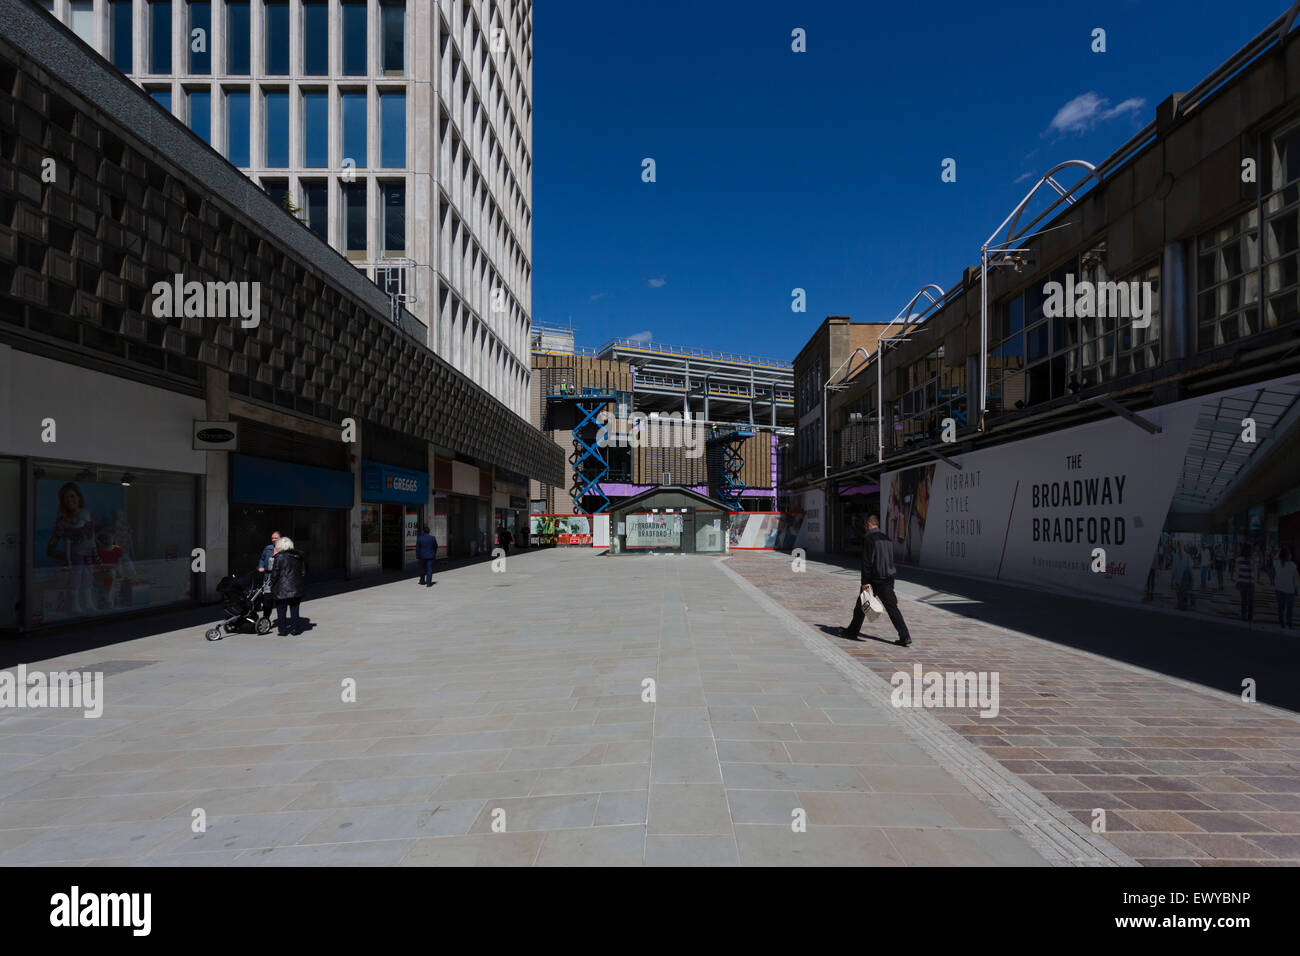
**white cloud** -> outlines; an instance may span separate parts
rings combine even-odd
[[[589,302],[596,302],[605,297],[607,293],[603,292],[592,294],[589,298]]]
[[[1128,98],[1112,108],[1109,101],[1093,91],[1074,97],[1057,111],[1044,135],[1082,134],[1107,121],[1140,111],[1145,105],[1145,100],[1140,98]]]
[[[1013,182],[1013,184],[1018,184],[1026,181],[1034,175],[1034,171],[1028,171],[1017,177]]]
[[[651,331],[645,330],[626,337],[630,341],[642,344],[646,344],[652,341],[652,335]]]
[[[649,287],[654,288],[662,288],[666,283],[666,277],[661,276],[647,280]]]

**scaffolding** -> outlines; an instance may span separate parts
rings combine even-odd
[[[715,427],[706,442],[709,484],[712,497],[729,505],[733,511],[743,511],[743,495],[747,487],[742,477],[744,461],[740,451],[744,441],[757,435],[757,429],[743,426],[733,427],[725,426],[721,428]]]
[[[569,491],[575,513],[588,514],[602,514],[610,507],[610,500],[601,487],[601,483],[609,473],[609,463],[604,453],[603,444],[608,436],[608,429],[597,420],[603,410],[626,394],[607,388],[578,387],[561,382],[546,393],[546,401],[571,404],[577,413],[578,420],[572,430],[573,449],[568,458],[573,476]]]

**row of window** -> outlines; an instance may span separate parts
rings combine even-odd
[[[332,179],[319,180],[303,179],[298,182],[299,198],[293,198],[288,179],[262,178],[262,186],[278,205],[291,212],[327,243],[330,238],[329,190],[336,189],[336,201],[340,214],[340,240],[337,245],[349,253],[352,259],[364,259],[368,250],[369,205],[371,184],[365,179],[349,182]],[[379,203],[379,241],[384,254],[393,256],[406,251],[406,187],[404,182],[379,181],[376,185]]]
[[[299,92],[301,151],[296,163],[290,161],[290,91],[269,89],[259,94],[262,104],[260,156],[252,156],[252,94],[246,89],[218,89],[220,122],[224,122],[224,151],[231,163],[245,169],[255,166],[263,168],[371,168],[368,146],[368,91],[341,91],[331,104],[331,92],[306,90]],[[379,156],[374,168],[401,169],[407,168],[406,119],[406,96],[404,90],[379,90],[377,97],[379,109]],[[149,89],[151,97],[167,110],[177,113],[204,142],[212,143],[213,91],[209,88],[186,88],[182,91],[183,102],[174,105],[172,89]],[[341,152],[336,163],[330,163],[330,131],[337,127],[341,132]],[[331,111],[337,122],[331,124]]]
[[[184,5],[183,23],[174,24],[172,0],[143,0],[145,48],[141,62],[136,63],[134,45],[134,0],[106,0],[106,56],[123,73],[167,74],[177,72],[208,76],[223,67],[225,75],[250,76],[253,52],[253,9],[249,0],[227,0],[219,6],[224,12],[224,50],[216,51],[212,43],[213,4],[207,0],[191,0]],[[328,0],[301,0],[302,35],[300,73],[309,76],[331,76],[330,57],[333,47]],[[372,76],[369,60],[367,0],[340,0],[340,58],[334,74],[348,76]],[[291,4],[286,0],[263,0],[261,73],[272,76],[290,75]],[[380,0],[378,17],[380,33],[376,74],[388,76],[404,76],[406,11],[404,0]],[[95,0],[69,0],[69,26],[86,42],[95,46]],[[179,28],[186,62],[173,64],[175,27]],[[219,63],[213,61],[217,52],[224,54]],[[46,0],[46,7],[53,12],[53,0]]]

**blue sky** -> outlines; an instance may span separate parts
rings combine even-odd
[[[847,314],[859,321],[891,319],[927,281],[949,288],[978,257],[978,248],[1041,174],[1061,160],[1080,158],[1098,164],[1143,126],[1169,92],[1188,90],[1282,13],[1288,0],[1100,0],[1069,9],[1052,2],[926,3],[657,2],[652,4],[543,0],[534,6],[534,324],[576,326],[579,344],[597,345],[612,337],[648,333],[655,341],[790,359],[827,314]],[[791,289],[806,289],[807,313],[791,313]],[[941,162],[956,159],[957,182],[941,183]],[[1093,28],[1106,29],[1106,53],[1091,52]],[[807,53],[791,52],[793,29],[806,30]],[[642,159],[655,159],[657,182],[642,182]]]

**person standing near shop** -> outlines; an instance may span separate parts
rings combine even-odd
[[[267,575],[271,570],[277,544],[281,538],[281,536],[278,531],[272,531],[270,538],[270,544],[264,548],[259,560],[257,569],[260,574]]]
[[[1249,622],[1253,621],[1255,586],[1255,577],[1251,546],[1247,543],[1242,543],[1236,565],[1236,583],[1241,599],[1241,620]]]
[[[893,544],[879,528],[879,517],[873,513],[866,518],[862,555],[860,591],[856,600],[851,624],[840,632],[844,638],[857,639],[865,616],[860,594],[870,588],[883,605],[898,635],[897,645],[905,647],[912,643],[908,629],[900,610],[894,588],[896,572],[893,560]]]
[[[416,539],[416,556],[422,563],[422,571],[419,584],[430,587],[433,583],[433,571],[438,546],[436,538],[431,534],[427,525],[422,527],[422,532]]]
[[[1274,569],[1277,607],[1279,625],[1284,628],[1291,628],[1296,597],[1300,589],[1300,571],[1293,559],[1289,548],[1281,547]]]
[[[270,590],[277,609],[277,629],[280,636],[301,634],[299,611],[305,580],[305,555],[295,547],[293,541],[287,537],[280,537],[275,546],[275,554],[270,573]],[[286,634],[287,623],[290,629]]]

